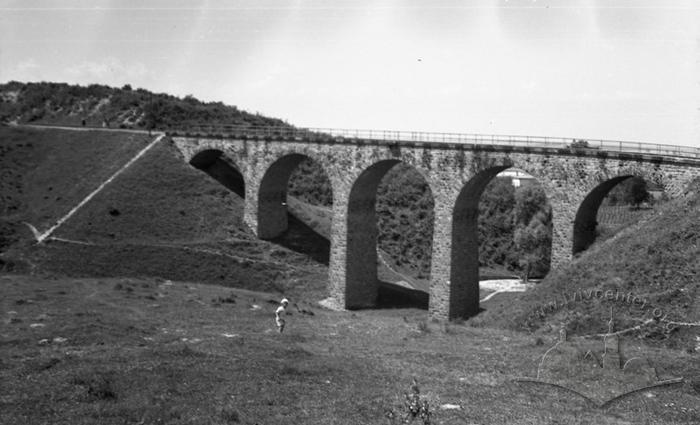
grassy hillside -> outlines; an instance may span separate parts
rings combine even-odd
[[[2,199],[0,206],[0,222],[4,230],[2,234],[4,242],[0,243],[0,249],[16,239],[19,232],[23,234],[23,222],[30,223],[39,229],[47,228],[95,188],[94,183],[105,180],[148,143],[149,137],[135,134],[115,134],[91,132],[58,131],[52,130],[42,131],[0,126],[0,195]]]
[[[700,194],[697,187],[687,198],[671,201],[660,208],[659,212],[628,228],[609,240],[596,243],[570,265],[553,271],[533,290],[504,300],[498,305],[494,305],[482,316],[476,319],[477,323],[498,324],[509,328],[543,332],[556,332],[563,326],[572,334],[581,335],[606,331],[612,307],[616,330],[641,326],[631,335],[686,349],[692,349],[697,342],[700,320],[700,228]],[[598,296],[587,297],[589,290],[599,290]],[[685,326],[674,322],[694,322],[697,326]],[[557,301],[556,308],[548,308],[546,304]],[[578,291],[583,292],[583,299],[579,296],[572,300]],[[606,291],[611,291],[611,299],[607,299]],[[634,303],[634,296],[641,301]]]
[[[598,225],[596,229],[596,240],[602,241],[611,237],[630,226],[653,215],[656,208],[660,207],[662,203],[658,205],[639,209],[629,205],[601,205],[598,212],[597,219]]]
[[[154,147],[83,207],[52,235],[57,238],[39,246],[33,246],[33,238],[25,222],[43,232],[126,162],[149,141],[147,137],[122,133],[84,132],[57,130],[33,130],[0,126],[0,146],[3,150],[0,166],[11,178],[3,179],[4,210],[1,218],[3,241],[0,258],[6,271],[38,271],[73,276],[154,276],[171,279],[190,280],[281,292],[304,289],[321,297],[325,294],[325,268],[304,255],[294,253],[280,245],[257,240],[242,222],[242,199],[205,174],[185,163],[175,148],[165,141]]]

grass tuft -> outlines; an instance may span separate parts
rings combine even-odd
[[[219,415],[224,422],[229,424],[236,423],[240,423],[241,419],[241,415],[235,407],[230,404],[227,404],[221,408]]]
[[[426,334],[431,332],[431,330],[427,321],[428,320],[422,320],[417,323],[417,330],[421,333],[426,333]]]
[[[71,384],[78,386],[84,387],[85,393],[86,401],[109,400],[114,400],[117,398],[117,394],[113,387],[113,380],[112,375],[98,372],[87,372],[73,377]]]

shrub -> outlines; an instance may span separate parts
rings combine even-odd
[[[85,387],[86,392],[85,394],[88,400],[88,401],[117,399],[117,395],[114,389],[111,375],[95,372],[91,373],[85,373],[74,377],[71,381],[71,384]]]
[[[226,423],[240,423],[240,415],[238,411],[232,405],[228,404],[221,408],[219,415]]]

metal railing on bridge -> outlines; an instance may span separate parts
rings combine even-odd
[[[178,136],[207,136],[224,137],[277,138],[316,141],[332,140],[339,143],[346,141],[371,140],[400,143],[405,142],[418,143],[488,145],[558,149],[566,149],[594,154],[596,152],[612,152],[630,154],[641,154],[700,161],[700,148],[695,147],[625,141],[537,136],[470,134],[466,133],[446,133],[407,131],[318,128],[232,126],[209,126],[203,125],[171,129],[167,133]]]

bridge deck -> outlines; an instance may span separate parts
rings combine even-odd
[[[687,146],[595,139],[584,139],[536,136],[469,134],[461,133],[444,133],[405,131],[314,128],[225,126],[189,126],[185,128],[169,130],[168,134],[172,136],[257,139],[270,140],[293,140],[314,142],[355,143],[417,144],[431,144],[463,146],[473,149],[490,147],[506,150],[510,148],[520,151],[550,151],[561,154],[566,153],[585,155],[604,156],[608,154],[630,156],[641,156],[640,158],[653,160],[654,158],[692,163],[700,163],[700,148]]]

